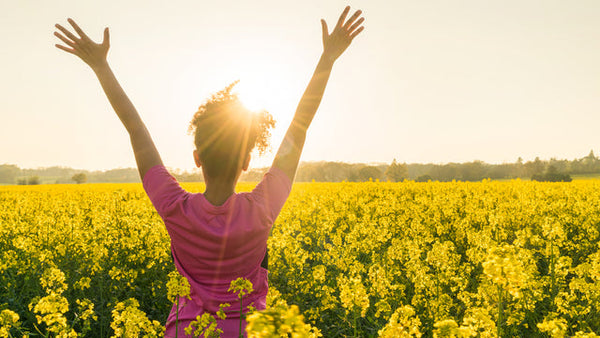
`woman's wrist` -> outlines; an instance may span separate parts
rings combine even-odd
[[[104,60],[98,63],[90,64],[90,66],[95,73],[97,73],[105,71],[109,69],[110,69],[109,65],[107,61],[108,60]]]
[[[322,53],[319,63],[325,66],[332,67],[336,60],[336,58],[324,52],[325,53]]]

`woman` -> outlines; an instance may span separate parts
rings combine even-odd
[[[171,239],[171,249],[175,265],[180,274],[187,278],[191,286],[191,300],[180,298],[178,309],[174,304],[166,324],[165,337],[184,336],[184,327],[204,312],[215,313],[223,302],[233,304],[225,309],[227,316],[226,320],[218,320],[218,327],[223,330],[223,337],[237,337],[239,333],[239,318],[240,306],[236,296],[228,291],[230,282],[240,276],[249,280],[254,284],[254,292],[246,297],[244,305],[252,304],[258,311],[265,308],[267,289],[267,270],[260,265],[266,255],[267,239],[271,228],[290,191],[305,140],[307,130],[320,103],[334,63],[364,28],[360,9],[347,19],[351,7],[346,7],[333,30],[330,34],[326,22],[321,19],[322,29],[323,52],[270,169],[252,192],[236,194],[234,189],[241,172],[248,168],[251,150],[257,145],[264,146],[273,120],[266,114],[254,114],[244,108],[229,87],[209,99],[196,113],[189,128],[195,133],[194,159],[197,166],[202,168],[207,189],[202,195],[185,192],[165,168],[149,133],[136,110],[117,81],[107,61],[109,46],[109,29],[105,28],[103,41],[98,44],[91,40],[72,19],[68,20],[77,36],[57,23],[55,35],[67,46],[56,44],[58,48],[79,57],[92,68],[117,115],[129,133],[139,172],[146,192],[165,224]]]

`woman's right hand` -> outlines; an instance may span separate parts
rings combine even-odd
[[[79,38],[59,24],[54,25],[62,34],[58,32],[54,32],[55,36],[64,42],[68,47],[58,44],[54,45],[58,48],[72,54],[77,56],[81,59],[93,69],[95,70],[107,64],[107,54],[110,46],[109,39],[109,29],[105,27],[103,41],[99,44],[92,41],[72,19],[68,19],[68,21],[79,36]]]
[[[364,22],[364,18],[360,17],[362,11],[358,10],[345,22],[347,16],[350,10],[350,6],[347,6],[344,10],[331,34],[329,34],[327,24],[324,19],[320,20],[322,24],[323,42],[324,49],[323,54],[327,59],[327,60],[333,62],[346,50],[356,36],[363,31],[364,27],[360,25]]]

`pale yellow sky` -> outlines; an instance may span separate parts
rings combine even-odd
[[[29,167],[60,165],[86,169],[104,169],[135,166],[127,134],[110,108],[92,72],[80,60],[54,48],[53,25],[74,18],[91,37],[98,39],[105,25],[111,28],[109,60],[122,84],[150,129],[166,166],[192,169],[192,137],[186,134],[187,125],[197,106],[210,94],[239,78],[247,94],[254,93],[278,121],[272,140],[273,152],[251,162],[254,167],[269,165],[321,52],[320,17],[333,24],[346,4],[364,10],[366,28],[335,67],[322,104],[309,133],[302,160],[324,160],[354,162],[390,162],[393,158],[408,162],[442,162],[482,160],[488,162],[513,162],[520,156],[526,159],[555,157],[572,159],[600,149],[600,1],[525,0],[513,1],[329,1],[238,1],[216,2],[186,1],[55,1],[0,1],[0,93],[0,162]]]

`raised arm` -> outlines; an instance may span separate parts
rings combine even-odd
[[[330,35],[325,20],[321,20],[323,37],[323,51],[313,75],[300,101],[293,119],[282,142],[272,165],[282,170],[293,181],[305,141],[307,129],[311,123],[320,103],[328,81],[333,65],[339,56],[346,50],[353,40],[364,28],[362,24],[365,18],[360,17],[362,12],[358,9],[347,21],[346,18],[350,10],[349,5],[344,10]]]
[[[57,48],[77,56],[92,68],[113,108],[129,134],[139,173],[142,179],[147,171],[153,166],[163,164],[160,157],[146,127],[135,108],[118,82],[107,61],[107,55],[109,48],[109,31],[107,27],[104,31],[104,37],[102,43],[98,44],[91,40],[72,19],[68,20],[78,37],[57,23],[55,27],[60,31],[53,34],[68,46],[56,44]]]

